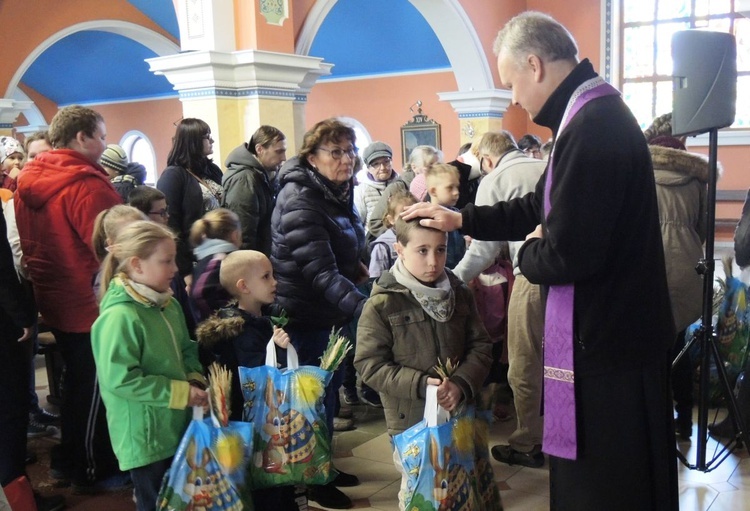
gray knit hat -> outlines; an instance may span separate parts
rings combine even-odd
[[[367,146],[363,152],[363,158],[366,165],[368,166],[376,159],[381,157],[385,157],[392,158],[393,152],[390,146],[382,142],[376,141]]]
[[[116,144],[109,144],[103,153],[100,159],[101,165],[113,169],[121,174],[125,173],[129,162],[127,155],[122,147]]]

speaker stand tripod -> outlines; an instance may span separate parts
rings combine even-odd
[[[712,323],[713,308],[714,252],[715,218],[717,166],[718,128],[711,128],[709,132],[709,174],[707,196],[706,220],[707,230],[705,256],[697,265],[696,271],[703,276],[703,296],[701,325],[673,362],[673,368],[695,343],[699,344],[700,369],[696,460],[695,464],[691,464],[681,452],[677,451],[677,456],[687,468],[705,472],[709,472],[716,468],[735,450],[741,447],[742,442],[750,454],[750,437],[724,367],[717,343],[717,336]],[[729,416],[735,428],[735,436],[715,451],[712,459],[706,460],[708,440],[709,390],[709,377],[711,361],[715,364],[719,378],[719,384],[726,400]]]

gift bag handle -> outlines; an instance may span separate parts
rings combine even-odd
[[[197,421],[202,421],[204,416],[203,406],[193,406],[192,409],[193,413],[192,418],[192,420]]]
[[[266,356],[265,365],[270,366],[274,368],[278,367],[275,344],[272,339],[267,343],[266,350]],[[287,363],[287,369],[293,370],[299,368],[299,362],[296,350],[291,343],[286,347]]]
[[[428,384],[426,390],[426,394],[424,414],[424,419],[426,420],[428,427],[433,427],[438,426],[447,422],[450,420],[450,413],[438,404],[437,395],[438,386]]]

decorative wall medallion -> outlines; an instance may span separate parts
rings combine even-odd
[[[288,0],[260,0],[260,12],[266,19],[269,24],[281,26],[288,17]]]
[[[462,133],[468,138],[472,140],[475,134],[475,129],[471,121],[465,121],[463,124],[462,129]]]

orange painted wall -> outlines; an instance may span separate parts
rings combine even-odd
[[[265,18],[261,15],[259,7],[259,0],[235,0],[234,8],[235,16],[235,37],[238,50],[255,49],[287,53],[294,53],[295,32],[293,22],[288,18],[284,20],[281,26],[268,24]],[[293,6],[289,4],[289,17],[294,18]]]
[[[449,72],[436,73],[324,83],[315,86],[309,96],[306,111],[306,122],[308,127],[325,118],[336,116],[346,116],[354,118],[365,126],[373,140],[379,140],[388,143],[396,153],[401,151],[400,126],[411,120],[416,111],[410,112],[409,107],[418,100],[422,100],[422,112],[441,125],[442,148],[448,161],[453,159],[459,147],[459,124],[457,116],[449,103],[438,101],[437,92],[455,91],[457,86],[453,74]],[[401,157],[393,156],[397,166],[401,167]]]
[[[34,89],[21,83],[20,88],[34,103],[44,117],[48,124],[58,109],[56,103],[41,94]]]
[[[173,123],[182,118],[182,106],[178,98],[172,98],[149,101],[103,105],[97,105],[90,107],[101,113],[104,118],[107,129],[107,139],[109,143],[118,143],[129,130],[138,130],[148,137],[153,146],[156,156],[156,167],[159,174],[166,166],[167,156],[172,145],[171,140],[175,130]]]
[[[290,8],[293,12],[293,16],[292,20],[295,44],[299,38],[299,35],[303,25],[309,13],[316,1],[317,0],[292,0],[290,3]]]

